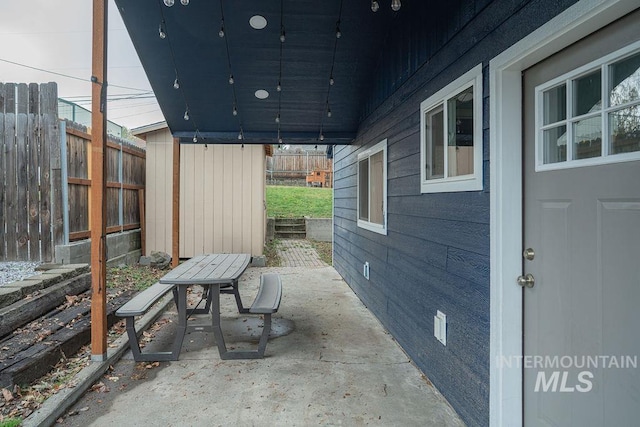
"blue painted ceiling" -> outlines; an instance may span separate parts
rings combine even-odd
[[[169,8],[161,0],[115,0],[172,133],[183,142],[192,142],[194,137],[201,143],[280,143],[303,144],[349,144],[356,135],[367,96],[373,85],[373,77],[392,22],[405,11],[393,12],[387,0],[380,1],[380,9],[373,14],[370,0],[317,0],[192,0],[185,6],[178,0]],[[259,31],[251,27],[249,21],[254,14],[266,18],[267,26]],[[262,89],[270,93],[266,99],[257,99],[255,92]],[[176,78],[180,88],[173,88]],[[219,34],[223,26],[224,38]],[[338,26],[341,37],[336,37]],[[284,30],[284,43],[280,38]],[[233,84],[228,83],[232,74]],[[276,90],[280,81],[281,91]]]

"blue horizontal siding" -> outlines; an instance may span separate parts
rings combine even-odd
[[[489,60],[571,5],[576,0],[453,0],[448,2],[404,2],[379,58],[369,97],[363,103],[359,133],[353,145],[336,147],[334,161],[335,178],[334,189],[334,266],[363,302],[395,337],[416,364],[442,393],[469,426],[485,426],[489,424],[489,227],[490,167]],[[478,64],[483,64],[483,191],[425,194],[420,193],[420,102]],[[357,154],[387,138],[387,236],[357,227]],[[433,317],[438,309],[447,314],[448,328],[447,345],[443,346],[433,337]],[[364,262],[370,262],[370,280],[364,279],[362,272]]]

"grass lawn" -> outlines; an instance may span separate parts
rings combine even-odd
[[[332,188],[274,186],[267,186],[266,192],[267,214],[268,217],[302,217],[306,216],[314,218],[328,218],[332,217]]]

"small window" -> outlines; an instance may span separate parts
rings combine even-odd
[[[640,57],[639,42],[627,47],[537,87],[536,92],[536,170],[540,171],[585,166],[640,159]]]
[[[426,193],[482,190],[482,66],[480,64],[421,103],[421,192]]]
[[[387,147],[387,140],[385,139],[371,148],[358,155],[358,218],[357,225],[362,228],[382,234],[386,234],[386,185],[387,163],[386,151]]]

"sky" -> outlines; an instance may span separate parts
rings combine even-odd
[[[92,0],[0,0],[0,83],[41,83],[55,81],[58,85],[58,96],[91,110],[91,86],[90,82],[92,54]],[[151,91],[150,85],[113,0],[108,0],[108,31],[107,80],[109,84],[107,119],[130,129],[165,120]],[[133,96],[138,99],[124,99]],[[24,66],[41,69],[36,70]],[[45,72],[50,71],[61,75]]]

